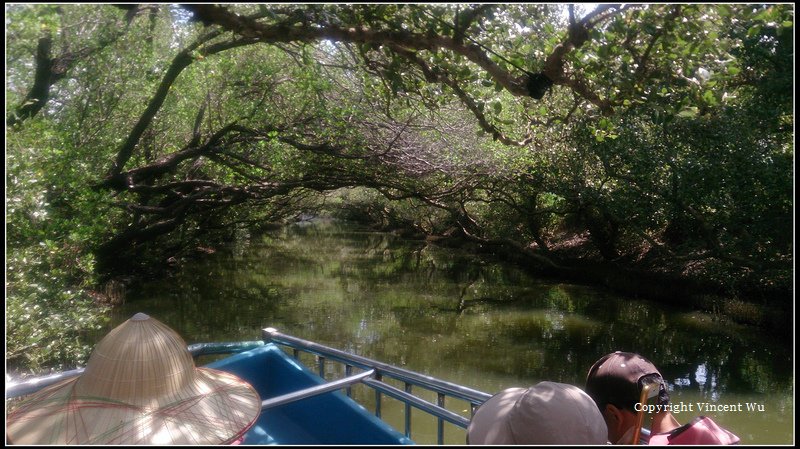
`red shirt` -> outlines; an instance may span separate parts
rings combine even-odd
[[[699,416],[687,424],[669,432],[650,434],[648,445],[723,445],[738,444],[740,440],[736,435],[720,427],[709,418],[704,416]]]

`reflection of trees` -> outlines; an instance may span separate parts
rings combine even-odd
[[[137,294],[141,300],[125,305],[133,310],[150,296],[172,295],[164,308],[165,320],[195,341],[215,339],[215,335],[238,335],[242,339],[256,338],[261,327],[276,324],[282,331],[454,381],[475,382],[475,373],[488,373],[520,383],[552,380],[582,385],[588,368],[603,354],[619,350],[638,352],[654,362],[670,383],[687,378],[690,384],[674,388],[696,391],[708,399],[721,392],[765,392],[786,390],[792,384],[791,353],[742,326],[735,327],[653,303],[622,298],[582,286],[546,284],[501,264],[481,262],[470,254],[382,234],[354,232],[347,225],[332,223],[282,229],[265,245],[254,244],[234,256],[222,251],[202,262],[187,267],[165,285],[159,284]],[[705,366],[706,383],[699,385],[695,376],[700,365]],[[466,305],[458,311],[459,299]]]

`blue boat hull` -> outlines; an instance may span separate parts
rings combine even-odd
[[[414,444],[411,440],[372,414],[340,391],[323,394],[264,410],[254,425],[247,433],[242,444],[371,445]],[[259,392],[262,400],[268,399],[325,383],[324,380],[290,357],[274,344],[268,344],[261,347],[234,355],[205,366],[230,372],[246,380]]]

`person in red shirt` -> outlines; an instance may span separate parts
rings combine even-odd
[[[713,444],[736,444],[740,441],[736,435],[720,427],[709,418],[704,416],[697,417],[688,424],[681,425],[670,412],[668,390],[661,374],[652,363],[638,354],[618,351],[602,357],[591,367],[587,376],[585,391],[596,403],[608,427],[609,440],[615,444],[628,444],[640,442],[640,431],[642,424],[642,401],[648,397],[656,397],[656,405],[662,406],[653,414],[648,445],[696,444],[704,445]],[[653,394],[647,394],[651,388]]]

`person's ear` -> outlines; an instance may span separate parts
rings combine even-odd
[[[606,404],[605,408],[603,411],[603,415],[607,417],[611,422],[622,422],[621,410],[615,406],[611,404]]]
[[[623,415],[623,411],[617,407],[611,404],[607,404],[603,411],[603,415],[605,419],[610,431],[610,435],[620,435],[624,429],[625,424],[625,420]]]
[[[606,406],[603,410],[603,419],[605,419],[608,430],[608,437],[611,441],[611,442],[616,444],[625,434],[628,429],[626,428],[625,417],[621,409],[614,405],[606,404]]]

